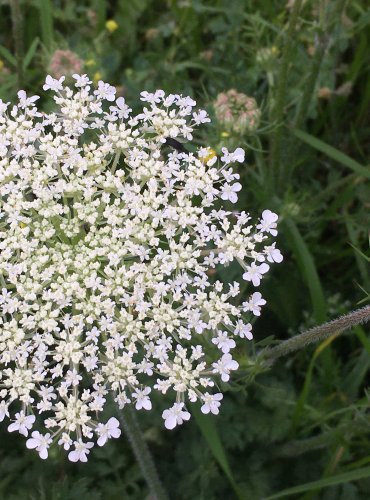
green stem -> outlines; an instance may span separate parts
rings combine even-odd
[[[314,343],[325,340],[327,338],[335,334],[338,334],[355,326],[370,321],[370,306],[365,306],[365,307],[358,309],[336,319],[318,326],[312,328],[305,332],[283,342],[275,347],[267,349],[261,354],[265,360],[272,364],[276,359],[289,353],[300,349]]]
[[[23,84],[23,58],[24,54],[23,39],[23,18],[20,6],[19,0],[11,0],[10,4],[11,8],[12,26],[13,35],[17,65],[18,88],[22,88]]]
[[[296,0],[291,13],[287,32],[285,35],[280,70],[277,83],[276,97],[271,118],[272,123],[275,125],[275,129],[271,139],[271,151],[270,149],[272,172],[276,180],[280,177],[281,144],[282,130],[283,129],[282,124],[284,116],[284,111],[286,99],[287,77],[288,76],[289,64],[291,60],[291,55],[294,43],[294,33],[302,3],[302,0]]]
[[[152,500],[168,500],[168,497],[159,478],[154,462],[147,445],[145,441],[133,408],[127,405],[122,411],[118,413],[118,417],[126,434],[139,465],[142,473],[147,483],[152,495]]]

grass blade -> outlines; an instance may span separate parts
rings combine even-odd
[[[342,165],[350,169],[359,175],[366,177],[370,179],[370,168],[364,166],[359,163],[337,149],[320,140],[309,134],[301,130],[297,129],[292,129],[293,134],[298,138],[315,149],[323,153],[329,157],[333,159]]]
[[[244,499],[239,490],[230,468],[225,451],[218,432],[212,417],[203,414],[198,407],[194,406],[192,410],[193,415],[198,426],[215,458],[228,479],[238,498],[241,500]]]
[[[17,61],[14,55],[5,47],[1,45],[0,46],[0,54],[11,66],[16,67],[17,65]]]
[[[315,350],[308,367],[305,378],[303,388],[299,397],[297,401],[296,405],[292,419],[292,426],[294,430],[298,425],[304,410],[305,405],[308,398],[310,386],[311,386],[313,371],[315,364],[316,360],[319,356],[335,339],[338,335],[334,334],[334,335],[323,341]]]
[[[46,48],[50,51],[52,50],[53,38],[53,18],[52,5],[50,0],[39,0],[39,6],[41,22],[41,26],[42,40]]]
[[[106,0],[97,0],[95,3],[95,9],[97,16],[97,24],[96,22],[97,27],[97,31],[98,33],[104,29],[104,27],[107,17],[107,4]]]
[[[304,278],[309,289],[315,319],[317,323],[325,322],[327,317],[326,304],[323,291],[313,258],[294,221],[290,219],[285,219],[285,225],[290,238],[288,238],[291,245],[292,250],[298,263],[301,273]]]
[[[28,50],[27,53],[24,58],[23,63],[23,69],[26,70],[32,60],[34,56],[36,51],[39,44],[39,39],[37,36],[33,41]]]
[[[264,500],[273,500],[305,492],[337,485],[346,483],[366,478],[370,476],[370,467],[366,467],[347,472],[346,472],[312,482],[302,484],[291,488],[285,489],[271,496],[265,498]]]
[[[361,276],[362,283],[363,283],[366,289],[370,289],[370,282],[369,269],[368,262],[370,262],[370,258],[365,255],[362,251],[358,249],[360,242],[354,225],[351,218],[346,209],[344,213],[344,218],[350,242],[351,246],[355,250],[354,254],[359,272]]]

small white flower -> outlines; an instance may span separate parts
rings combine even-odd
[[[246,324],[242,322],[244,321],[239,320],[236,325],[235,328],[235,334],[239,335],[242,338],[247,338],[248,340],[252,340],[253,338],[252,329],[252,325],[249,323]]]
[[[190,413],[184,410],[185,403],[175,403],[172,407],[163,411],[162,416],[165,421],[165,427],[170,430],[174,429],[177,425],[181,425],[185,421],[190,420]]]
[[[226,181],[229,183],[236,179],[240,179],[240,175],[238,173],[234,173],[231,167],[228,169],[226,171],[226,169],[222,171],[222,173]]]
[[[211,121],[206,111],[204,110],[199,110],[198,112],[194,112],[192,116],[196,125],[200,125],[200,124],[209,122]]]
[[[227,148],[223,147],[222,150],[224,156],[220,158],[226,165],[230,163],[238,162],[243,163],[245,158],[245,153],[243,149],[242,148],[238,148],[233,152],[229,152]]]
[[[115,417],[111,417],[106,424],[99,423],[96,429],[96,433],[98,434],[99,438],[97,442],[98,446],[102,446],[106,443],[108,439],[113,438],[117,438],[121,435],[121,431],[119,427],[119,421]]]
[[[164,96],[165,95],[163,90],[158,90],[154,93],[150,93],[146,91],[142,91],[140,94],[140,100],[148,102],[153,104],[156,103],[160,103]]]
[[[73,441],[67,433],[63,433],[61,437],[58,442],[59,445],[63,446],[64,450],[69,450],[73,443]]]
[[[260,316],[261,312],[261,306],[265,305],[266,301],[262,298],[262,296],[260,292],[254,292],[251,297],[250,297],[248,302],[244,302],[242,305],[244,311],[250,311],[256,316]]]
[[[72,77],[76,80],[75,87],[84,87],[92,83],[91,81],[86,74],[78,75],[80,74],[73,74]]]
[[[266,246],[264,250],[267,256],[267,260],[272,263],[274,262],[278,263],[282,262],[283,258],[283,257],[279,249],[276,248],[276,243],[274,243],[270,246]]]
[[[4,400],[0,402],[0,422],[2,422],[4,420],[5,416],[9,417],[8,406],[8,405]]]
[[[71,370],[68,370],[65,376],[66,384],[66,386],[70,386],[70,385],[74,386],[78,386],[80,381],[82,380],[82,376],[77,373],[76,369]]]
[[[117,115],[119,119],[128,118],[130,113],[133,110],[125,103],[125,99],[123,97],[119,97],[116,101],[116,106],[110,106],[110,111],[116,115]]]
[[[100,80],[98,83],[98,89],[94,91],[94,94],[100,98],[103,99],[110,101],[114,101],[115,99],[115,95],[116,91],[115,87],[111,86],[111,85]]]
[[[217,362],[212,364],[214,368],[213,372],[221,375],[221,379],[223,382],[227,382],[230,378],[230,371],[237,370],[239,366],[238,362],[232,359],[232,356],[228,353],[223,355],[221,359]]]
[[[81,441],[83,440],[79,440],[74,442],[75,448],[75,450],[71,451],[68,455],[69,460],[73,462],[81,461],[82,462],[87,462],[87,456],[90,452],[90,449],[93,448],[94,444],[93,442],[87,442],[85,443]]]
[[[0,100],[0,116],[4,114],[8,107],[10,103],[11,102],[5,103],[1,98]]]
[[[207,392],[202,396],[202,400],[204,403],[201,408],[202,413],[207,414],[211,412],[212,414],[217,415],[219,414],[219,408],[221,404],[220,402],[223,398],[223,397],[222,393],[210,394]]]
[[[252,263],[251,266],[247,266],[247,270],[243,275],[243,279],[247,281],[252,281],[253,285],[255,286],[259,286],[263,274],[267,273],[269,269],[269,265],[265,263],[261,263],[263,264],[257,266],[255,263]]]
[[[256,227],[262,231],[260,232],[265,232],[269,233],[273,236],[277,236],[277,231],[276,229],[277,225],[276,221],[278,220],[278,215],[274,213],[269,210],[264,210],[262,213],[262,217],[260,223]]]
[[[228,353],[231,349],[235,348],[236,344],[234,340],[230,338],[229,337],[227,332],[225,331],[218,331],[218,336],[212,339],[212,343],[213,343],[224,353]]]
[[[132,395],[133,397],[136,401],[135,407],[138,411],[139,410],[143,408],[146,410],[151,410],[152,408],[152,404],[148,395],[151,391],[150,387],[147,387],[143,390],[136,389],[136,390]]]
[[[176,101],[177,106],[183,109],[189,110],[196,105],[196,101],[194,100],[189,96],[181,96],[183,95],[179,96],[178,97]]]
[[[26,447],[29,449],[35,449],[39,454],[40,458],[45,459],[48,457],[48,449],[52,441],[50,433],[43,435],[37,431],[33,431],[31,436],[33,436],[26,441]]]
[[[60,91],[63,89],[63,83],[66,77],[62,76],[59,80],[55,79],[49,75],[47,75],[43,89],[46,91],[50,89],[51,90],[55,92]]]
[[[32,106],[34,102],[38,100],[40,97],[36,95],[29,97],[27,97],[27,95],[25,91],[24,90],[20,90],[17,94],[18,98],[19,98],[20,106],[23,108],[30,106]]]
[[[30,415],[26,416],[23,411],[20,412],[15,414],[15,422],[14,422],[8,426],[8,431],[10,432],[17,431],[26,437],[28,436],[28,432],[32,427],[35,421],[35,417],[34,415]]]
[[[222,187],[221,194],[222,192],[221,197],[223,200],[228,200],[233,203],[237,203],[238,197],[236,193],[240,191],[242,187],[240,183],[234,183],[233,185],[227,184],[226,184]]]

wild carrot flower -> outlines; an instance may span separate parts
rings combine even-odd
[[[167,95],[161,90],[141,93],[144,109],[136,116],[112,86],[99,80],[95,89],[86,75],[73,74],[74,87],[66,86],[63,75],[58,79],[48,76],[43,88],[53,95],[56,110],[45,114],[36,107],[38,98],[19,91],[16,105],[0,101],[0,278],[3,286],[0,295],[0,420],[9,419],[8,429],[27,436],[26,446],[46,458],[52,442],[64,447],[71,461],[86,461],[95,442],[100,446],[120,435],[119,422],[114,416],[104,423],[101,419],[110,393],[120,409],[131,403],[137,410],[150,411],[156,400],[152,393],[167,394],[172,403],[162,413],[168,430],[190,419],[189,403],[200,402],[204,413],[218,413],[223,395],[215,389],[215,379],[227,382],[238,364],[231,354],[235,347],[252,338],[251,317],[258,316],[265,301],[254,289],[265,276],[271,262],[279,262],[281,255],[270,238],[276,235],[277,216],[267,209],[254,224],[249,214],[233,210],[241,185],[231,163],[244,161],[244,150],[224,151],[221,159],[201,154],[170,152],[161,149],[167,138],[192,140],[195,127],[210,120],[204,111],[194,112],[195,100],[181,95]],[[208,277],[209,269],[239,263],[245,279],[253,284],[251,293],[240,306],[240,281],[225,283]]]
[[[235,89],[231,89],[226,92],[218,94],[216,101],[214,103],[215,114],[218,121],[228,131],[240,134],[248,133],[255,131],[258,127],[260,122],[261,112],[254,98],[248,96],[242,93],[238,93]]]

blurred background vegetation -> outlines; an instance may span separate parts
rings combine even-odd
[[[244,189],[238,208],[256,214],[269,207],[281,215],[279,243],[285,258],[264,282],[262,292],[269,304],[255,326],[255,340],[236,352],[241,369],[228,388],[219,417],[195,415],[191,422],[172,432],[163,430],[161,414],[163,402],[158,401],[150,415],[139,414],[140,422],[169,498],[189,500],[284,498],[325,499],[368,499],[370,495],[370,443],[369,396],[370,340],[367,328],[357,327],[350,334],[336,339],[335,335],[319,345],[280,360],[268,371],[262,371],[254,355],[261,347],[273,339],[286,339],[302,330],[354,309],[370,299],[369,249],[370,53],[370,11],[366,0],[125,0],[1,0],[0,7],[0,99],[13,100],[19,88],[41,95],[44,107],[49,107],[41,87],[46,75],[87,73],[96,83],[100,78],[115,85],[131,107],[139,108],[139,91],[161,88],[169,92],[190,95],[215,118],[191,146],[206,145],[220,153],[221,146],[246,148],[247,160],[239,169]],[[7,433],[4,424],[0,433],[0,498],[51,500],[145,499],[150,494],[125,437],[95,450],[88,464],[71,464],[55,449],[46,463],[24,448],[24,439]],[[216,96],[233,89],[255,99],[261,113],[258,125],[239,128],[217,116]],[[233,268],[220,273],[220,279],[231,280]],[[298,490],[283,491],[298,485]]]

